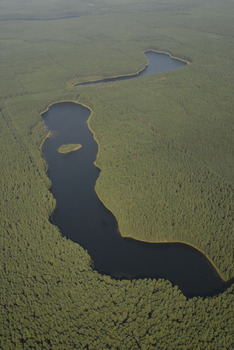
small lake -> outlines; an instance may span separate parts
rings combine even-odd
[[[120,76],[108,78],[102,80],[80,83],[75,85],[75,86],[98,85],[110,82],[116,81],[127,80],[143,76],[150,75],[176,69],[181,68],[187,65],[187,63],[178,59],[172,57],[166,54],[152,51],[146,51],[145,54],[147,58],[147,63],[146,67],[139,72],[139,73],[126,76]]]
[[[47,112],[43,114],[45,124],[53,135],[44,143],[43,152],[48,164],[48,175],[52,182],[51,190],[57,202],[57,207],[51,219],[54,225],[58,227],[63,235],[87,249],[94,263],[94,267],[99,273],[109,275],[115,278],[126,278],[131,279],[138,278],[162,278],[167,279],[179,287],[186,296],[211,295],[223,289],[225,284],[205,256],[195,249],[185,244],[176,243],[152,244],[121,237],[115,217],[106,208],[99,200],[94,189],[100,170],[93,165],[98,151],[98,147],[88,126],[87,121],[90,115],[90,110],[78,104],[70,102],[63,102],[52,105]],[[145,71],[156,73],[152,65],[159,66],[158,57],[173,60],[168,55],[149,52],[147,55],[149,67]],[[77,151],[66,154],[61,154],[56,150],[64,143],[82,143],[82,148]],[[177,68],[178,60],[174,60]],[[165,64],[163,70],[167,70]]]

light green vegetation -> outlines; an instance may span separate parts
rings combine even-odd
[[[74,100],[88,105],[93,112],[89,123],[100,146],[97,161],[102,172],[95,187],[99,197],[116,216],[122,234],[151,241],[180,240],[194,244],[211,258],[227,279],[233,277],[233,106],[234,76],[233,61],[234,49],[233,40],[234,6],[232,1],[200,0],[139,1],[135,0],[50,1],[2,0],[0,4],[0,140],[1,154],[0,199],[1,204],[0,237],[2,250],[1,261],[0,340],[2,349],[28,348],[59,349],[230,349],[232,344],[233,318],[233,287],[216,297],[186,299],[177,288],[172,288],[169,282],[161,280],[117,281],[98,275],[90,266],[90,257],[80,246],[62,237],[57,229],[48,220],[56,204],[49,190],[50,182],[46,174],[47,166],[39,148],[47,132],[40,114],[51,103],[61,100]],[[150,49],[165,51],[192,62],[187,67],[166,73],[95,87],[72,87],[73,83],[138,72],[146,63],[143,51]],[[35,21],[23,21],[22,18],[41,18]],[[69,15],[81,17],[63,19]]]
[[[58,152],[64,154],[66,154],[80,149],[83,146],[80,144],[65,144],[63,145],[58,148]]]

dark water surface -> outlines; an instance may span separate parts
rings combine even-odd
[[[167,279],[179,287],[186,296],[204,295],[211,295],[224,288],[225,283],[221,279],[213,267],[203,254],[188,245],[176,243],[170,244],[151,244],[121,237],[118,231],[118,226],[115,218],[99,200],[94,190],[95,183],[100,171],[93,164],[96,158],[98,147],[87,125],[87,120],[91,112],[83,106],[68,102],[54,104],[43,116],[46,126],[54,134],[44,143],[43,152],[48,164],[49,169],[48,174],[52,182],[52,192],[57,202],[57,207],[51,220],[60,229],[61,233],[87,249],[95,265],[95,269],[101,273],[117,278],[163,278]],[[61,154],[56,150],[64,143],[82,143],[82,148],[77,151],[66,154]]]

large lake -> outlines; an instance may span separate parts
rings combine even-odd
[[[63,235],[78,243],[87,249],[94,263],[94,267],[98,272],[117,278],[162,278],[167,279],[179,287],[186,296],[211,295],[223,289],[225,284],[205,256],[195,249],[187,245],[177,243],[151,244],[121,237],[115,217],[105,207],[98,198],[94,190],[95,184],[100,172],[94,165],[97,153],[98,147],[88,126],[87,121],[90,115],[90,110],[78,104],[67,102],[53,104],[43,116],[46,125],[53,135],[44,143],[43,153],[48,163],[48,175],[52,182],[51,190],[57,202],[57,207],[51,219],[54,225],[58,227]],[[164,60],[170,62],[169,69],[173,69],[173,61],[176,68],[182,67],[186,63],[171,58],[167,55],[147,51],[148,67],[140,74],[151,74],[168,70]],[[57,150],[61,145],[68,143],[82,143],[82,148],[77,151],[66,154],[60,154]]]

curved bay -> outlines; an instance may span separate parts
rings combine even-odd
[[[131,79],[143,76],[156,74],[157,73],[161,73],[166,71],[173,70],[186,66],[187,64],[186,62],[176,58],[174,58],[167,54],[151,51],[146,51],[145,54],[147,58],[147,64],[145,68],[144,68],[139,72],[135,74],[123,76],[119,76],[107,78],[100,80],[88,82],[79,83],[74,86],[98,85],[103,84],[110,82],[125,80]]]

